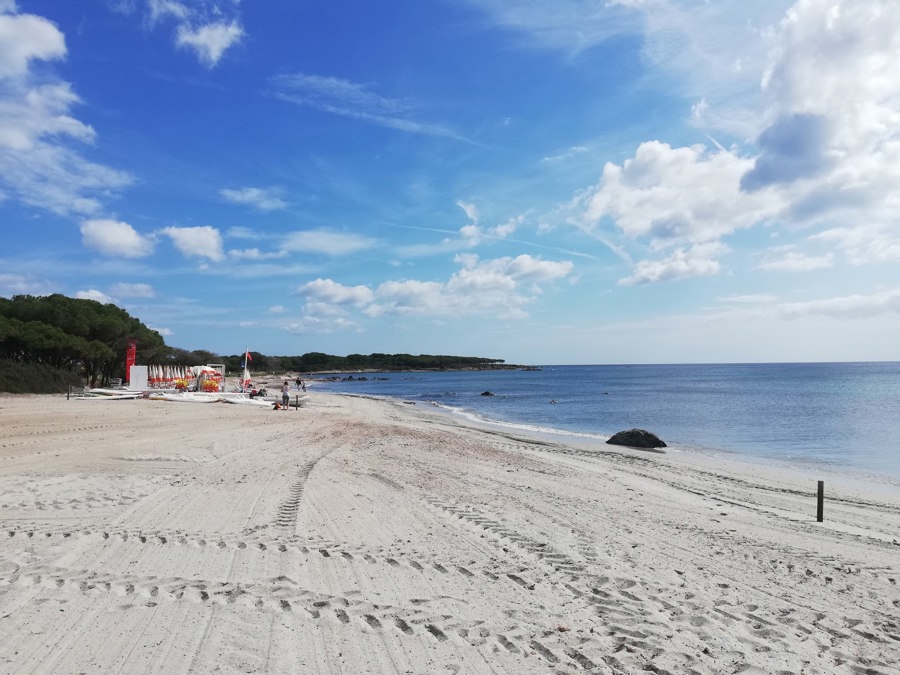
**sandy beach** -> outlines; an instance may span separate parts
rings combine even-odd
[[[825,522],[816,523],[815,476],[696,457],[538,439],[463,423],[422,406],[315,392],[305,408],[285,412],[224,404],[192,404],[157,401],[67,401],[65,396],[5,396],[0,399],[0,668],[2,673],[765,673],[900,673],[900,498],[886,489],[828,482]]]

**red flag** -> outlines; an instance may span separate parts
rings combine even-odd
[[[136,362],[136,353],[137,341],[133,339],[130,339],[127,344],[126,355],[125,380],[130,383],[130,374],[132,366],[134,366]]]

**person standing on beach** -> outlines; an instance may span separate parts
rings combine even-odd
[[[284,381],[281,391],[282,397],[282,401],[283,409],[287,410],[289,406],[289,402],[290,394],[289,395],[290,387],[288,381]]]

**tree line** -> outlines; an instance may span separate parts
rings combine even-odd
[[[210,363],[224,363],[228,372],[239,373],[243,365],[244,354],[223,356],[204,350],[189,351],[166,345],[162,335],[115,305],[54,294],[47,296],[16,295],[10,299],[0,298],[0,391],[23,392],[47,392],[64,390],[69,384],[106,385],[113,378],[126,379],[125,364],[129,341],[134,340],[137,346],[138,363],[149,365],[198,365]],[[337,356],[316,352],[295,356],[271,356],[251,351],[250,370],[259,372],[312,372],[371,370],[379,371],[490,368],[505,368],[503,360],[469,357],[374,353]]]
[[[318,352],[311,352],[296,356],[269,356],[251,350],[248,367],[251,371],[316,373],[325,372],[374,371],[435,370],[488,369],[506,368],[504,360],[477,357],[373,353],[368,355],[354,354],[339,356]],[[220,362],[225,364],[227,371],[239,372],[243,366],[244,354],[222,357]]]

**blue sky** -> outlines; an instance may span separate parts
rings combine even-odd
[[[0,295],[60,293],[115,303],[163,334],[169,345],[235,355],[247,348],[269,354],[402,352],[483,356],[527,364],[875,360],[897,360],[900,319],[900,2],[703,0],[94,0],[0,0]]]

